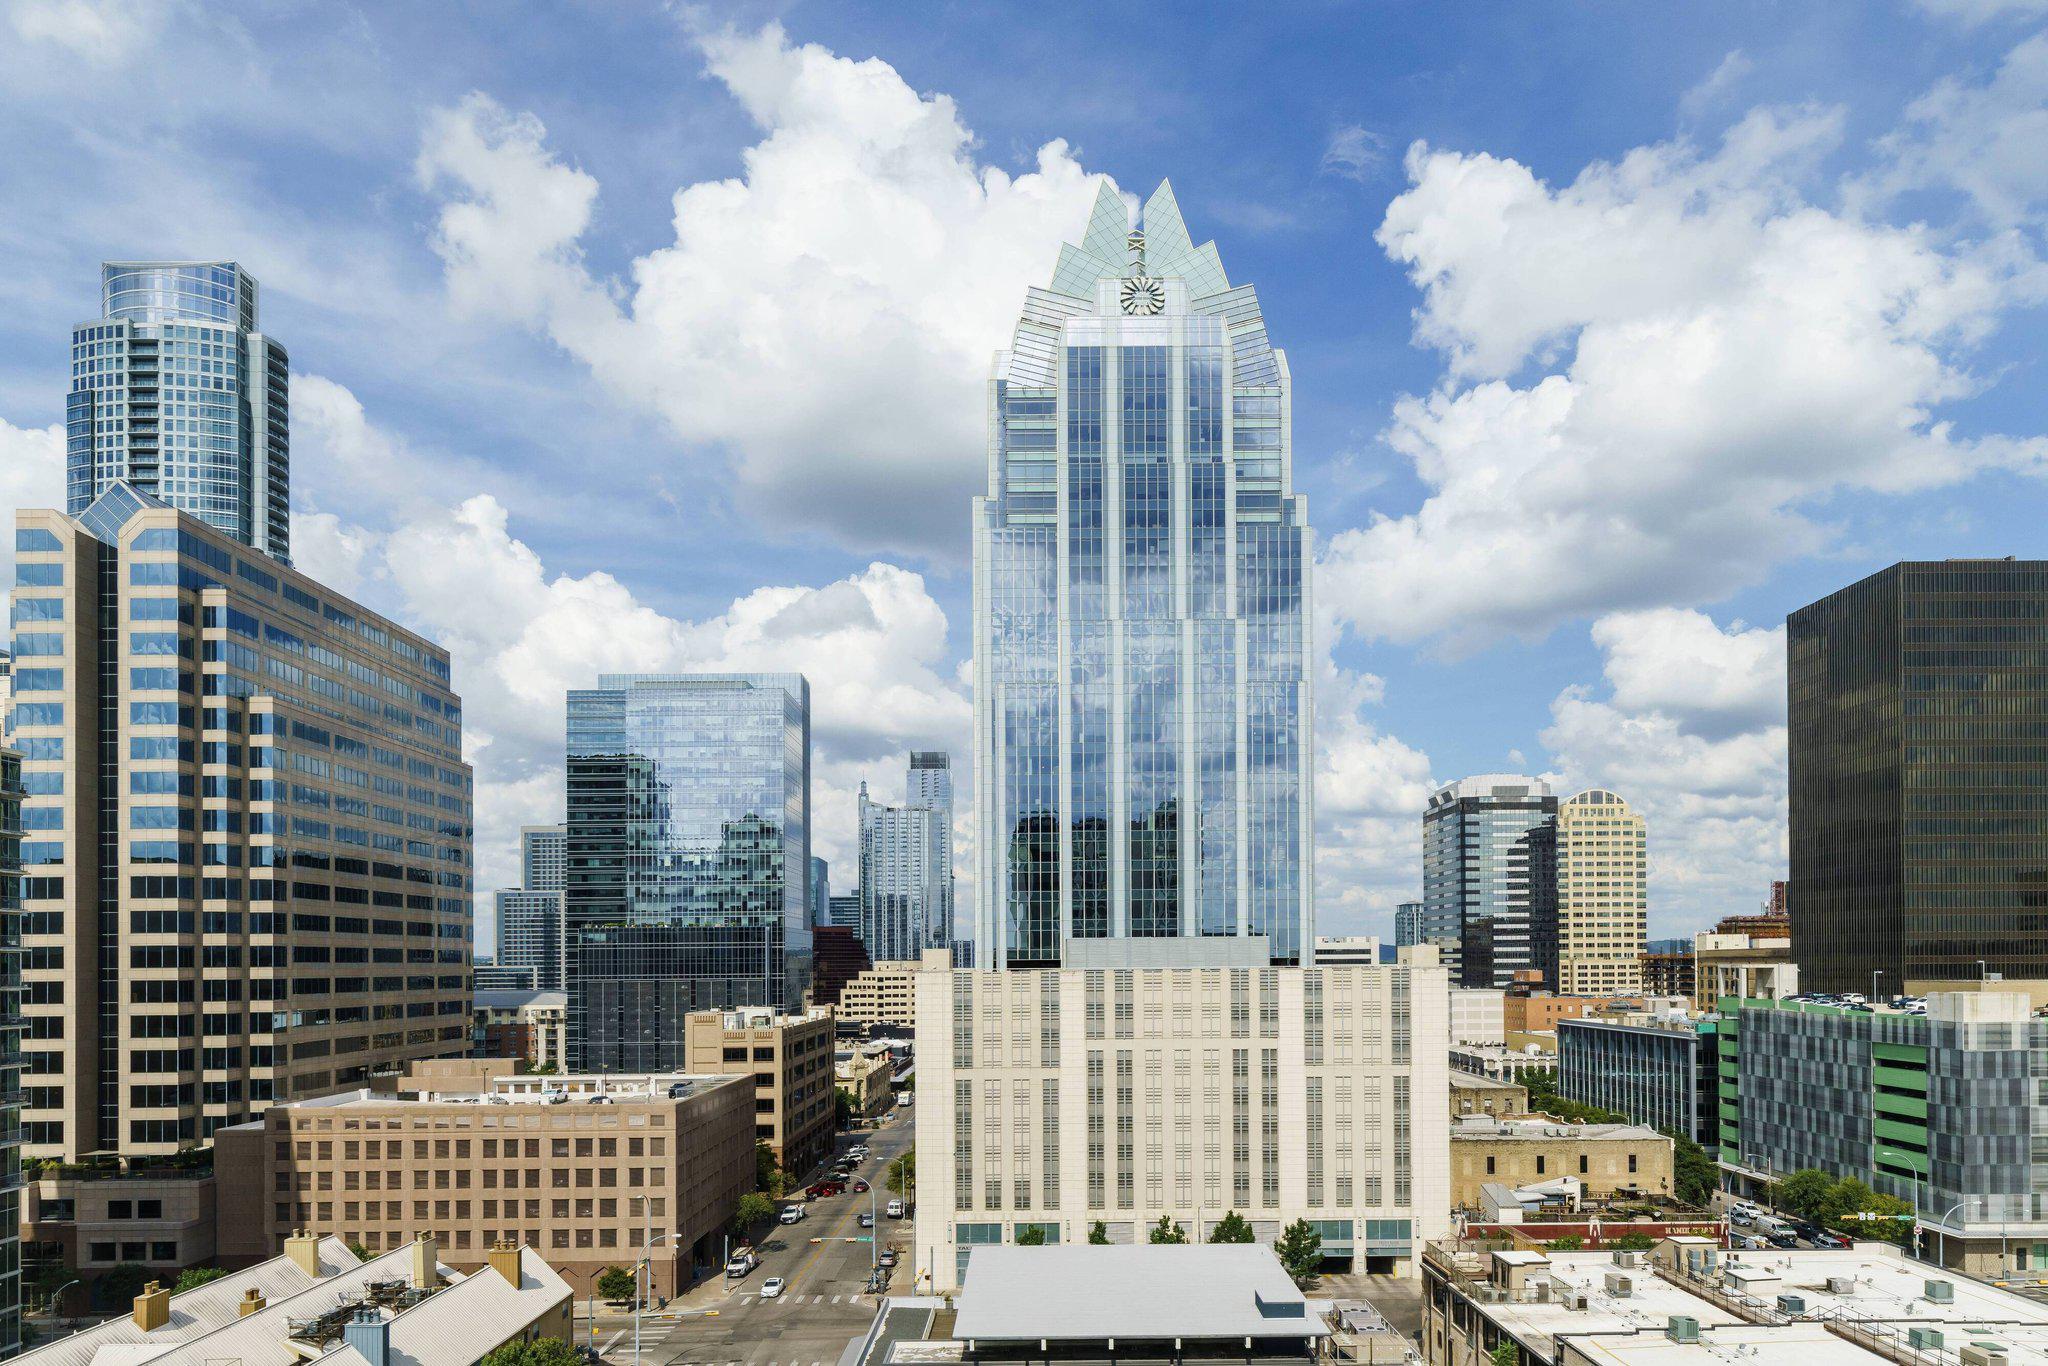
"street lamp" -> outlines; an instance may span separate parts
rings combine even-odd
[[[46,1306],[54,1322],[61,1317],[61,1297],[66,1290],[82,1284],[81,1279],[75,1278],[59,1286],[46,1301]]]
[[[1940,1232],[1941,1240],[1938,1246],[1939,1264],[1945,1266],[1945,1259],[1947,1228],[1947,1222],[1949,1218],[1966,1204],[1967,1200],[1959,1200],[1946,1211],[1934,1224]]]
[[[634,1336],[634,1362],[638,1366],[641,1354],[641,1318],[646,1294],[642,1279],[643,1273],[650,1273],[653,1250],[664,1240],[683,1236],[679,1231],[657,1235],[647,1244],[645,1254],[635,1266]],[[595,1336],[593,1321],[593,1341]]]

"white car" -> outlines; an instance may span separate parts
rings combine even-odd
[[[779,1216],[779,1223],[783,1225],[795,1225],[807,1217],[807,1212],[802,1205],[788,1205],[783,1208]]]
[[[785,1279],[780,1277],[772,1277],[763,1282],[759,1293],[761,1299],[778,1298],[785,1288]]]

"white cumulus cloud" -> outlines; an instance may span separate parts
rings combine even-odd
[[[846,59],[815,45],[793,45],[775,23],[756,32],[700,36],[702,58],[760,129],[737,177],[682,186],[674,196],[674,241],[639,256],[625,281],[597,278],[581,249],[598,202],[598,183],[550,147],[541,121],[478,94],[428,120],[416,171],[441,204],[434,239],[453,300],[468,311],[541,330],[623,399],[659,415],[684,442],[713,446],[731,459],[743,504],[780,532],[817,528],[850,547],[963,554],[967,502],[981,471],[983,387],[994,350],[1006,342],[1025,288],[1048,279],[1059,241],[1080,232],[1095,185],[1063,142],[1046,143],[1030,171],[1015,175],[977,160],[973,136],[948,96],[918,94],[884,61]]]
[[[1406,160],[1412,187],[1390,205],[1377,239],[1422,292],[1415,337],[1446,357],[1446,378],[1432,393],[1400,399],[1385,437],[1429,491],[1420,508],[1333,536],[1319,578],[1324,599],[1362,636],[1470,649],[1510,635],[1536,639],[1574,617],[1718,598],[1828,540],[1810,505],[1840,490],[1904,493],[1953,483],[1989,466],[2038,468],[2043,442],[1957,436],[1938,412],[1975,391],[1963,355],[2037,286],[2008,246],[1948,247],[1923,228],[1895,228],[1811,205],[1795,187],[1839,137],[1838,113],[1808,109],[1750,113],[1708,154],[1683,141],[1640,148],[1554,188],[1511,159],[1414,147]]]

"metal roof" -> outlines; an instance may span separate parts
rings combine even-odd
[[[1326,1337],[1329,1331],[1268,1247],[1257,1245],[1136,1245],[982,1246],[973,1248],[952,1336],[974,1342],[1285,1338]]]

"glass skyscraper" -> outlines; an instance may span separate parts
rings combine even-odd
[[[955,918],[956,891],[954,873],[952,832],[954,811],[954,795],[950,755],[937,751],[912,751],[909,758],[906,805],[927,807],[934,813],[932,849],[933,881],[937,897],[932,919],[925,932],[925,946],[936,947],[951,944],[956,937]]]
[[[118,480],[204,521],[237,541],[289,565],[289,363],[284,347],[258,330],[258,283],[233,262],[127,262],[102,266],[102,317],[73,329],[71,389],[67,400],[67,512],[77,517]]]
[[[1285,355],[1271,346],[1254,289],[1229,283],[1213,243],[1193,245],[1169,185],[1161,183],[1132,231],[1121,199],[1105,182],[1081,243],[1062,248],[1049,289],[1030,289],[1010,349],[998,354],[989,389],[988,491],[974,506],[977,790],[977,961],[988,968],[1061,965],[1071,940],[1261,936],[1274,963],[1298,963],[1312,952],[1312,717],[1306,505],[1291,487],[1290,392]]]
[[[946,947],[951,937],[943,932],[946,899],[940,876],[942,866],[941,813],[926,805],[889,806],[872,801],[863,782],[858,799],[859,859],[862,940],[874,960],[916,960],[926,947]]]
[[[1901,562],[1788,616],[1789,903],[1793,954],[1808,990],[1893,994],[1967,987],[1998,976],[2048,997],[2048,705],[2048,560]]]
[[[1424,896],[1420,927],[1422,942],[1438,944],[1457,984],[1486,988],[1508,985],[1517,971],[1538,970],[1548,985],[1556,984],[1558,948],[1557,885],[1557,800],[1545,782],[1520,775],[1489,774],[1464,779],[1439,789],[1429,800],[1423,818]]]
[[[572,1063],[585,1070],[662,1071],[684,1066],[683,1015],[710,1006],[794,1005],[809,975],[810,747],[808,683],[797,675],[602,675],[597,688],[569,692],[567,725],[566,974]]]

